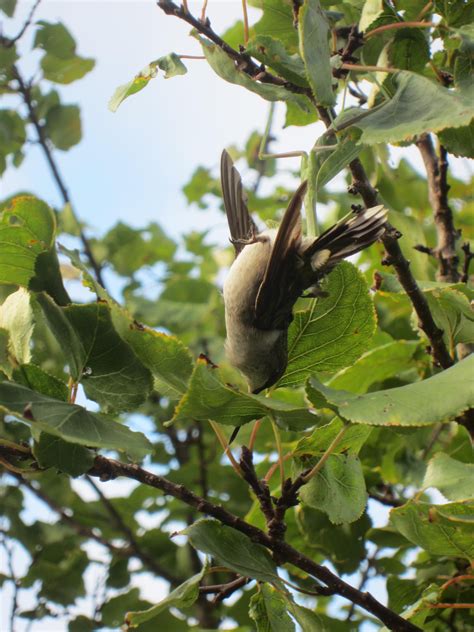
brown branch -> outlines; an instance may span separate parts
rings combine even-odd
[[[22,98],[28,112],[28,117],[36,132],[37,136],[37,142],[40,146],[42,150],[54,180],[58,188],[64,204],[68,204],[72,207],[71,198],[56,163],[43,126],[38,118],[31,93],[31,87],[24,80],[16,66],[12,66],[13,74],[18,84],[18,91]],[[80,239],[90,265],[94,272],[97,281],[105,288],[104,281],[102,275],[102,268],[92,252],[90,244],[82,228],[78,223]]]
[[[369,579],[370,572],[377,557],[379,550],[380,549],[376,548],[372,555],[366,559],[366,566],[361,576],[360,581],[358,585],[358,590],[363,590],[365,587]],[[350,622],[354,614],[355,610],[355,605],[356,604],[352,603],[346,618],[346,622]]]
[[[401,235],[395,228],[387,223],[387,229],[382,239],[387,254],[383,261],[384,265],[393,265],[397,278],[410,300],[417,314],[419,327],[426,335],[430,342],[433,358],[435,363],[445,369],[450,367],[453,363],[443,339],[443,331],[436,326],[426,298],[420,289],[410,269],[410,263],[404,256],[398,242]],[[375,206],[379,203],[377,192],[372,186],[359,159],[355,159],[349,166],[353,180],[351,188],[351,193],[359,193],[367,207]]]
[[[215,594],[215,596],[211,603],[216,604],[227,598],[253,580],[245,576],[241,576],[230,582],[223,584],[203,586],[200,586],[199,591],[202,594]]]
[[[100,456],[96,456],[93,468],[87,474],[98,477],[104,481],[113,479],[119,476],[123,476],[160,490],[166,494],[178,499],[199,511],[215,518],[222,523],[235,529],[246,535],[254,542],[261,544],[278,556],[282,563],[290,563],[324,583],[337,594],[360,606],[381,620],[389,629],[399,632],[409,632],[420,631],[418,627],[405,620],[375,599],[370,593],[359,591],[345,582],[327,568],[318,564],[308,557],[304,555],[285,542],[276,542],[261,530],[229,512],[225,509],[195,494],[183,485],[176,484],[163,477],[147,471],[134,464],[127,464]]]
[[[25,22],[20,30],[17,35],[12,38],[2,38],[2,43],[6,48],[10,48],[20,39],[21,39],[24,34],[31,24],[33,16],[37,8],[41,1],[42,0],[37,0],[33,5]]]
[[[471,261],[474,257],[474,253],[471,251],[469,242],[465,242],[461,247],[464,253],[463,271],[461,277],[461,282],[466,283],[469,281],[469,269]]]
[[[446,149],[441,145],[439,157],[437,157],[431,136],[427,134],[423,134],[417,139],[416,144],[421,154],[427,173],[429,198],[434,214],[434,220],[437,232],[437,246],[432,251],[439,261],[439,269],[437,275],[438,280],[453,283],[458,282],[460,278],[458,270],[459,259],[456,253],[456,241],[459,235],[454,226],[453,214],[448,202],[449,185],[447,181],[448,162]]]
[[[228,44],[211,28],[209,18],[203,22],[199,19],[195,17],[181,6],[176,5],[170,0],[158,0],[157,5],[165,14],[174,16],[190,24],[195,30],[203,35],[215,44],[236,62],[238,69],[244,72],[254,79],[258,78],[261,82],[275,85],[286,88],[291,92],[301,94],[305,94],[311,99],[313,98],[311,89],[298,86],[267,71],[260,63],[258,65],[244,50],[240,51],[236,50]]]

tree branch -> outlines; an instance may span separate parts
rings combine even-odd
[[[311,90],[300,86],[274,75],[266,70],[262,64],[258,64],[246,53],[244,48],[239,52],[233,48],[228,44],[211,28],[209,18],[206,18],[204,22],[195,17],[183,6],[179,6],[175,4],[170,0],[158,0],[157,5],[165,14],[174,16],[188,23],[197,31],[206,37],[224,51],[229,57],[235,61],[238,69],[246,73],[253,79],[258,79],[258,81],[283,87],[294,93],[305,94],[312,100],[313,98]]]
[[[28,28],[31,24],[33,16],[37,8],[41,1],[42,0],[37,0],[33,5],[25,22],[20,30],[17,35],[12,38],[3,38],[4,46],[7,48],[12,48],[17,41],[22,38]]]
[[[429,198],[434,214],[434,220],[437,232],[437,246],[432,251],[439,261],[439,269],[437,275],[438,280],[453,283],[458,282],[460,278],[458,270],[459,259],[456,253],[456,241],[459,235],[454,226],[453,215],[448,200],[449,185],[447,179],[448,162],[446,149],[441,145],[439,159],[436,153],[431,136],[427,134],[423,134],[417,139],[416,144],[421,154],[427,173]]]
[[[290,563],[324,583],[337,594],[347,599],[378,617],[388,628],[397,632],[409,632],[420,631],[418,627],[405,620],[379,602],[369,593],[359,591],[345,582],[324,566],[318,564],[295,549],[290,545],[282,541],[276,542],[261,530],[229,512],[225,509],[195,494],[183,485],[176,484],[163,477],[147,471],[136,465],[124,463],[97,455],[93,468],[88,472],[89,476],[96,476],[105,481],[113,479],[119,476],[123,476],[160,490],[166,494],[178,499],[202,513],[212,516],[222,523],[235,529],[245,534],[253,541],[266,547],[276,554],[281,563]]]
[[[36,112],[31,93],[31,88],[24,80],[16,66],[12,66],[13,74],[18,84],[18,91],[22,98],[28,112],[29,120],[35,129],[37,136],[37,141],[42,150],[54,180],[58,188],[64,204],[68,204],[72,207],[70,196],[54,158],[43,126],[39,120]],[[94,272],[97,281],[105,288],[104,281],[102,275],[102,268],[92,252],[90,244],[82,228],[78,221],[79,235],[86,255],[90,265]]]
[[[401,235],[395,228],[387,223],[387,229],[382,239],[387,255],[382,263],[393,266],[399,281],[411,302],[417,315],[419,327],[423,330],[430,342],[433,358],[436,364],[445,369],[450,367],[453,363],[443,339],[443,331],[436,326],[427,301],[423,293],[420,289],[410,269],[410,263],[404,256],[398,242]],[[351,190],[354,194],[359,193],[367,207],[376,206],[379,202],[377,192],[372,186],[359,159],[355,159],[349,166],[353,179]]]

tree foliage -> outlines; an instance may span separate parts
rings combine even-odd
[[[225,33],[215,33],[209,22],[168,0],[161,0],[156,10],[189,24],[211,72],[270,103],[269,125],[227,149],[245,170],[250,207],[260,222],[277,222],[291,191],[279,177],[284,163],[271,154],[274,104],[286,109],[286,126],[326,125],[293,179],[307,178],[306,227],[310,234],[325,228],[357,204],[386,204],[391,223],[382,242],[363,252],[355,263],[343,262],[328,276],[317,299],[301,298],[289,331],[289,368],[267,395],[249,395],[243,377],[225,362],[221,270],[230,263],[230,249],[209,242],[206,231],[187,233],[176,243],[157,222],[139,229],[119,222],[103,236],[88,236],[61,175],[60,156],[82,140],[80,107],[63,101],[56,87],[77,81],[94,68],[95,60],[81,56],[67,25],[30,18],[17,35],[0,37],[0,87],[6,103],[0,110],[0,172],[20,167],[31,137],[38,142],[64,204],[58,209],[24,191],[0,203],[0,387],[1,545],[7,562],[0,582],[12,588],[11,622],[61,617],[70,632],[101,629],[178,630],[218,628],[267,631],[364,630],[375,624],[393,630],[469,630],[474,626],[473,543],[474,492],[471,436],[474,430],[472,385],[474,330],[470,276],[473,186],[449,171],[450,156],[473,157],[473,6],[471,2],[356,0],[253,0],[257,20],[238,22]],[[162,74],[166,79],[187,73],[184,59],[174,52],[159,51],[160,56],[113,93],[108,107],[114,111]],[[200,164],[182,190],[194,214],[221,198],[217,172]],[[42,74],[27,79],[21,69],[25,29],[32,29]],[[141,597],[137,582],[144,573],[165,581],[168,588],[152,604]],[[83,575],[89,571],[100,577],[93,616],[77,605],[87,593]],[[421,175],[404,156],[395,167],[388,143],[420,153],[426,171]],[[53,524],[39,515],[33,523],[25,512],[34,497],[55,514]],[[90,292],[83,304],[72,300],[71,270]],[[22,575],[13,562],[18,549],[31,561]],[[388,606],[372,588],[375,577],[386,585]],[[109,494],[110,481],[119,477],[135,482]],[[13,17],[16,0],[1,1],[0,11]],[[75,479],[89,486],[95,500],[86,502]],[[227,443],[232,427],[243,426],[230,452]],[[151,294],[146,280],[159,275],[158,292]],[[23,609],[22,594],[34,595],[34,608]],[[118,301],[110,296],[107,284],[123,287]],[[76,249],[60,247],[57,240],[66,235]],[[347,184],[347,191],[331,187],[336,176]]]

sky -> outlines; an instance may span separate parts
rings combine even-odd
[[[128,2],[123,1],[65,0],[61,2],[42,0],[34,19],[64,22],[78,42],[78,54],[96,59],[96,68],[84,78],[70,85],[58,87],[64,103],[79,103],[82,115],[83,141],[68,152],[55,152],[78,217],[90,226],[91,232],[102,234],[120,220],[137,227],[156,220],[173,238],[193,229],[211,228],[211,239],[223,246],[227,244],[227,229],[224,217],[216,208],[206,211],[187,207],[182,188],[198,165],[217,166],[222,149],[228,145],[245,141],[253,130],[263,131],[267,120],[268,104],[255,95],[219,79],[203,60],[186,60],[188,74],[167,80],[160,75],[142,92],[125,101],[115,114],[108,110],[107,104],[116,87],[128,81],[151,61],[171,52],[189,55],[201,55],[198,42],[188,36],[189,26],[174,18],[166,16],[151,0]],[[0,198],[28,189],[55,207],[60,207],[60,197],[39,148],[31,145],[20,169],[9,168],[0,183]],[[310,149],[323,130],[322,123],[304,128],[292,127],[282,130],[284,107],[280,104],[277,108],[274,128],[278,131],[278,140],[273,146],[274,151],[283,152]],[[210,0],[208,10],[214,30],[221,33],[241,16],[241,1]],[[3,31],[7,36],[17,33],[32,3],[20,1],[15,20],[4,22]],[[44,623],[34,623],[29,632],[49,632],[66,630],[65,622],[50,620]],[[25,77],[33,76],[38,70],[39,54],[34,51],[21,65]],[[145,578],[141,583],[145,598],[157,601],[157,589]],[[40,512],[43,519],[55,519],[30,496],[30,514]],[[450,165],[458,177],[467,177],[466,161],[455,160]],[[2,607],[0,629],[5,631],[8,608]],[[421,163],[417,153],[408,151],[409,159],[420,169]],[[191,13],[200,14],[201,3],[189,2]],[[31,46],[32,30],[24,37],[24,52]],[[381,525],[386,519],[386,513],[379,509],[376,518]],[[298,159],[285,161],[285,166],[297,167]],[[403,150],[393,150],[393,160],[397,161]],[[25,558],[18,554],[18,565],[25,565]],[[6,590],[1,605],[10,603]],[[15,632],[24,632],[25,627],[22,623]],[[93,585],[95,577],[87,577],[88,584]],[[115,482],[106,488],[113,493]],[[383,591],[377,587],[377,595],[383,597]],[[251,9],[250,18],[259,14]],[[84,485],[80,492],[88,494]]]

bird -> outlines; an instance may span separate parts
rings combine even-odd
[[[288,361],[288,329],[293,319],[293,307],[300,296],[321,296],[320,282],[340,261],[368,247],[382,236],[385,230],[388,210],[382,205],[350,213],[317,237],[307,237],[302,234],[301,210],[307,187],[306,180],[300,184],[291,198],[278,228],[259,231],[249,212],[241,177],[228,152],[224,150],[221,157],[221,187],[231,240],[235,250],[235,257],[223,285],[226,331],[225,352],[228,362],[245,374],[250,393],[257,394],[275,385],[285,372]]]

